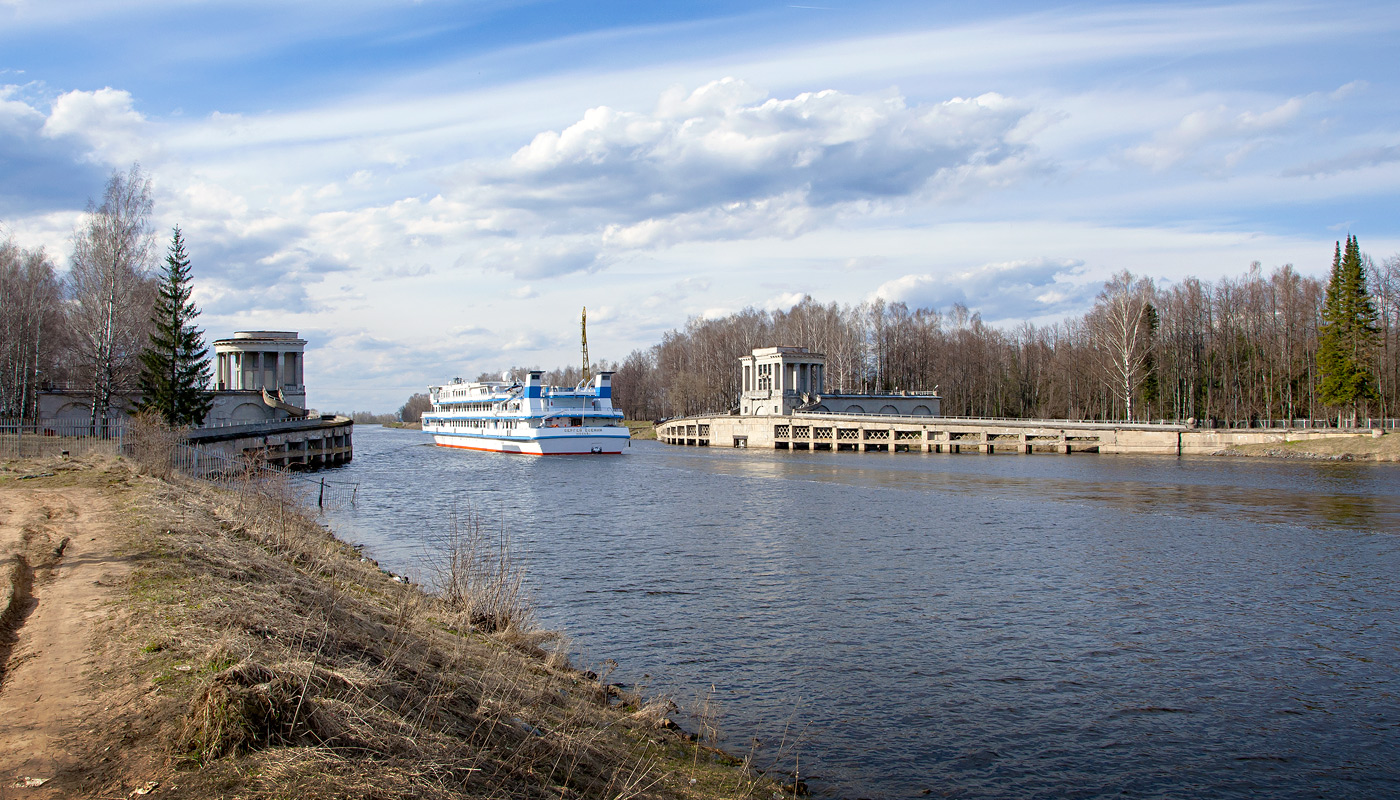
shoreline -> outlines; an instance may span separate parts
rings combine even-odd
[[[289,486],[234,484],[224,487],[147,475],[122,458],[101,457],[0,462],[6,553],[34,566],[11,592],[13,643],[0,651],[0,699],[34,696],[26,705],[54,728],[49,741],[10,742],[0,730],[0,786],[31,779],[28,798],[126,796],[142,788],[170,797],[273,797],[410,796],[449,799],[486,796],[612,797],[622,795],[689,798],[769,797],[781,784],[678,727],[669,717],[679,709],[665,697],[645,698],[569,662],[564,634],[537,628],[528,605],[501,606],[426,592],[391,576],[293,502]],[[77,602],[74,663],[47,663],[60,648],[41,638],[44,609],[64,607]],[[51,674],[87,700],[79,708],[41,684]],[[104,564],[100,576],[70,571],[92,563]]]
[[[1272,442],[1232,446],[1213,453],[1214,456],[1274,459],[1344,462],[1400,463],[1400,435],[1392,432],[1379,436],[1368,434],[1359,434],[1342,438],[1316,439],[1287,442]]]

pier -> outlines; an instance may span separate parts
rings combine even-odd
[[[269,465],[297,469],[313,469],[349,463],[353,457],[353,421],[346,416],[323,415],[314,418],[271,420],[262,422],[237,423],[191,430],[187,435],[187,442],[209,452],[218,452],[226,455],[253,457]]]
[[[798,411],[783,417],[759,417],[732,415],[699,416],[667,420],[657,425],[657,439],[668,444],[687,446],[749,447],[784,450],[879,452],[1017,454],[1052,453],[1058,454],[1091,453],[1182,455],[1214,453],[1231,446],[1372,434],[1369,430],[1290,428],[1202,429],[1174,423],[1134,423],[1107,421],[1029,420],[839,414]]]

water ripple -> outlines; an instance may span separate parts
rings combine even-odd
[[[639,442],[621,459],[531,459],[416,447],[420,434],[366,427],[356,431],[356,459],[339,477],[361,481],[360,507],[335,516],[336,529],[396,570],[419,570],[450,510],[470,506],[512,531],[544,618],[569,629],[585,663],[611,657],[621,663],[615,679],[670,693],[683,706],[715,689],[728,746],[792,768],[796,756],[816,792],[848,797],[1400,797],[1400,589],[1400,471],[1393,466],[1121,457],[874,455],[684,449]]]

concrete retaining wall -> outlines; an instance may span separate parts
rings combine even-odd
[[[797,413],[784,417],[719,416],[672,419],[657,426],[657,439],[668,444],[693,446],[752,447],[766,449],[875,452],[1024,453],[1071,453],[1082,452],[1172,455],[1214,453],[1231,446],[1263,442],[1279,442],[1370,434],[1335,430],[1199,430],[1173,424],[1141,424],[1040,420],[992,420]]]
[[[232,456],[258,456],[273,466],[312,468],[333,466],[350,462],[353,457],[353,421],[346,417],[329,415],[312,419],[286,420],[201,429],[191,432],[189,442],[211,452],[217,452]]]

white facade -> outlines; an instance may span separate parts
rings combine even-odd
[[[769,347],[752,350],[752,355],[740,358],[742,374],[740,413],[746,415],[789,415],[795,409],[808,403],[823,392],[825,355],[813,353],[804,347]]]
[[[286,405],[299,409],[306,408],[306,391],[304,381],[304,349],[307,343],[296,332],[280,331],[237,331],[231,338],[214,341],[215,364],[214,377],[215,402],[204,424],[209,425],[282,419],[296,415],[264,402],[263,390]]]
[[[903,392],[896,394],[828,394],[824,392],[825,356],[802,347],[769,347],[752,350],[752,355],[741,357],[741,389],[739,413],[746,416],[789,416],[795,411],[915,416],[941,416],[941,397],[935,392]]]

